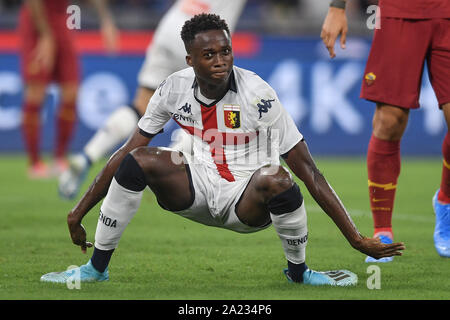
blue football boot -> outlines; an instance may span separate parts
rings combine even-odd
[[[439,189],[434,196],[432,201],[435,214],[435,220],[434,241],[435,247],[438,253],[441,257],[445,257],[450,258],[450,204],[441,204],[437,199]]]
[[[39,279],[43,282],[64,283],[85,282],[107,281],[109,278],[108,268],[106,268],[104,272],[101,273],[94,268],[90,260],[87,264],[65,271],[61,272],[53,272],[45,274]]]
[[[394,257],[393,256],[389,257],[385,257],[378,259],[372,258],[374,257],[367,256],[365,260],[366,263],[384,263],[393,261]],[[383,235],[381,235],[379,236],[381,243],[388,244],[394,243],[393,242],[393,240],[387,236]]]
[[[311,285],[316,286],[324,285],[337,286],[345,286],[356,285],[358,280],[357,275],[347,270],[336,270],[332,271],[320,272],[314,271],[310,269],[306,269],[303,274],[303,284]],[[287,268],[283,270],[286,277],[289,282],[294,283],[290,276]]]

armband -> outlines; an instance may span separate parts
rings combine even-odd
[[[330,4],[330,7],[340,8],[341,9],[345,9],[346,5],[346,1],[342,0],[332,0]]]

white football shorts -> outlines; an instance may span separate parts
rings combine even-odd
[[[270,226],[270,224],[260,227],[252,227],[247,225],[240,221],[236,214],[235,207],[246,188],[252,176],[239,179],[233,182],[230,182],[220,177],[215,169],[206,167],[206,166],[195,162],[189,155],[185,155],[189,168],[190,177],[194,191],[195,197],[194,201],[191,207],[185,210],[173,212],[186,218],[202,224],[232,230],[241,233],[250,233],[265,229]]]

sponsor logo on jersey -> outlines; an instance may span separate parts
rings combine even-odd
[[[262,113],[267,113],[272,106],[271,102],[275,101],[275,99],[271,99],[265,100],[266,99],[261,99],[260,103],[257,103],[258,110],[259,114],[259,119],[261,119],[262,115]]]
[[[190,117],[175,113],[170,113],[171,117],[175,120],[179,122],[180,121],[181,121],[192,124],[194,125],[196,122],[194,119],[190,118]]]
[[[376,75],[374,73],[370,72],[371,73],[367,73],[364,78],[366,82],[369,86],[373,84],[376,79]]]
[[[240,119],[240,106],[236,105],[224,105],[224,122],[226,127],[233,129],[240,128],[241,124]]]

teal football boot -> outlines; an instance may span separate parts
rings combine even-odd
[[[90,282],[105,281],[109,280],[108,268],[106,268],[104,272],[100,272],[95,269],[92,264],[90,260],[87,264],[65,271],[61,272],[53,272],[45,274],[39,279],[43,282],[62,283],[76,283],[77,281],[82,282]]]
[[[332,271],[318,272],[310,269],[306,269],[303,274],[303,284],[311,285],[316,286],[326,285],[335,286],[347,286],[356,285],[358,280],[357,275],[347,270],[336,270]],[[294,282],[291,278],[287,268],[283,270],[286,277],[288,281],[292,283]]]
[[[439,255],[442,257],[450,258],[450,204],[442,204],[437,200],[438,190],[434,196],[432,201],[435,214],[435,220],[434,241],[435,247]]]

